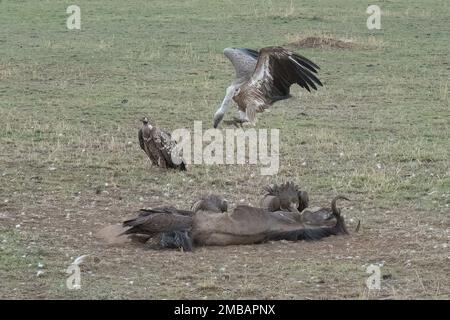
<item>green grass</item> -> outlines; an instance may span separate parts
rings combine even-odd
[[[378,2],[382,10],[382,30],[370,31],[366,29],[366,4],[356,0],[286,1],[225,1],[218,3],[206,1],[76,1],[81,9],[81,31],[66,30],[66,1],[2,1],[0,7],[0,230],[7,243],[0,258],[1,274],[8,279],[0,288],[0,297],[149,298],[190,297],[360,297],[367,298],[363,286],[366,275],[357,264],[338,264],[333,270],[344,279],[349,269],[359,274],[342,281],[343,291],[328,289],[321,293],[309,286],[303,290],[287,285],[277,291],[277,277],[269,265],[251,267],[259,276],[250,275],[246,288],[238,288],[239,279],[223,286],[213,281],[206,266],[194,279],[194,286],[186,292],[186,286],[166,279],[165,272],[177,279],[183,276],[183,270],[154,261],[153,256],[164,259],[165,255],[133,248],[104,248],[89,234],[109,223],[119,222],[141,206],[168,203],[188,207],[199,194],[212,191],[222,194],[234,204],[242,201],[256,204],[264,184],[292,179],[309,192],[314,204],[326,205],[335,193],[348,194],[354,201],[346,214],[362,221],[370,241],[360,250],[361,264],[384,255],[373,247],[381,244],[402,249],[405,244],[396,231],[415,232],[422,242],[416,241],[409,260],[419,259],[415,267],[424,279],[437,277],[418,288],[407,284],[417,280],[416,273],[405,270],[396,252],[390,256],[402,287],[383,294],[395,297],[448,297],[448,252],[438,246],[448,242],[450,193],[450,113],[448,87],[450,66],[449,62],[450,6],[447,0]],[[233,46],[256,48],[272,45],[283,45],[308,36],[329,36],[338,39],[351,39],[356,45],[350,49],[297,49],[318,64],[324,87],[311,95],[294,88],[294,99],[277,103],[269,113],[259,114],[257,128],[281,128],[280,169],[278,176],[262,177],[255,166],[190,166],[188,173],[166,172],[150,167],[138,145],[136,136],[140,117],[149,114],[161,127],[171,130],[182,127],[192,128],[194,119],[212,126],[212,116],[234,74],[231,65],[222,54],[223,48]],[[64,288],[65,270],[73,257],[92,251],[108,262],[91,276],[91,281],[79,292],[69,292]],[[216,261],[223,254],[250,250],[237,248],[214,249],[211,254],[204,249],[198,255]],[[36,278],[34,264],[42,256],[48,269],[44,277]],[[131,289],[124,288],[122,278],[125,269],[138,284]],[[28,239],[35,239],[32,256],[22,260]],[[313,255],[313,261],[300,266],[307,269],[329,260]],[[176,266],[184,256],[174,252],[170,257]],[[287,264],[284,275],[295,274],[296,266]],[[183,267],[187,270],[195,265],[195,258],[188,258]],[[127,265],[130,257],[138,257],[135,268]],[[147,290],[157,283],[162,285],[150,295]],[[261,293],[260,286],[266,282],[270,291]],[[285,253],[272,253],[282,260]],[[141,267],[150,268],[152,274],[142,271]],[[430,257],[422,253],[427,248]]]

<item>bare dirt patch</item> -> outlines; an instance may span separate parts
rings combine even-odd
[[[307,48],[333,49],[353,49],[361,47],[361,46],[351,40],[340,40],[329,37],[322,37],[310,36],[305,38],[304,38],[288,43],[287,46],[294,48],[292,49]]]

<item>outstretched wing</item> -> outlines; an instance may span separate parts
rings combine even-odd
[[[255,69],[259,54],[256,50],[245,48],[224,48],[224,54],[232,63],[235,69],[236,73],[236,77],[238,80],[242,79],[246,79],[250,78]]]
[[[310,92],[310,88],[317,90],[317,85],[322,86],[322,84],[315,74],[319,68],[316,64],[304,57],[281,47],[267,47],[261,49],[255,70],[249,80],[241,86],[237,93],[233,98],[238,105],[240,110],[245,111],[250,121],[254,120],[256,116],[256,112],[261,112],[276,101],[286,99],[290,97],[290,89],[291,85],[296,83]]]
[[[314,63],[305,57],[299,55],[281,47],[268,47],[260,50],[260,55],[254,72],[250,80],[250,84],[255,85],[263,96],[275,101],[280,98],[289,96],[289,90],[292,84],[296,83],[310,92],[310,88],[317,90],[317,85],[322,86],[321,82],[315,75],[320,68]]]

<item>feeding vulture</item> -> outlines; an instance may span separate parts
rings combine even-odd
[[[300,212],[307,208],[309,204],[309,197],[307,192],[298,190],[298,186],[291,182],[287,182],[280,185],[270,185],[265,187],[266,194],[260,202],[261,207],[266,209],[272,212],[277,211],[283,211]]]
[[[150,122],[149,118],[145,117],[142,119],[143,127],[139,130],[138,135],[140,146],[147,155],[153,164],[163,168],[174,168],[182,171],[186,171],[186,165],[184,161],[180,156],[178,159],[179,165],[173,161],[172,154],[172,150],[174,150],[176,143],[171,137],[170,133],[160,129]]]
[[[235,118],[235,122],[240,123],[250,122],[255,125],[257,112],[262,112],[267,108],[277,101],[286,99],[291,97],[290,92],[290,88],[292,84],[296,83],[301,87],[309,91],[312,89],[317,90],[317,85],[322,86],[322,84],[315,74],[319,68],[317,65],[305,57],[281,47],[267,47],[261,49],[258,54],[256,50],[241,48],[228,48],[224,49],[224,54],[232,63],[236,72],[236,78],[227,89],[225,97],[221,105],[216,112],[214,116],[214,128],[217,128],[230,104],[232,99],[236,102],[238,107],[239,118]]]
[[[122,226],[128,229],[119,235],[146,235],[150,238],[161,233],[161,238],[160,243],[163,248],[183,248],[184,251],[192,251],[193,242],[190,234],[193,224],[193,217],[196,212],[203,211],[213,213],[227,212],[227,201],[216,195],[209,195],[203,197],[193,205],[191,211],[185,210],[180,210],[173,207],[165,207],[150,209],[141,209],[138,213],[138,217],[123,222]]]
[[[321,226],[333,224],[333,217],[340,214],[340,209],[337,208],[336,200],[345,200],[350,201],[349,199],[343,196],[339,195],[332,199],[330,208],[320,207],[309,207],[309,197],[306,191],[299,191],[297,186],[291,182],[287,182],[280,185],[270,185],[265,187],[264,189],[266,193],[260,202],[261,207],[271,212],[281,211],[290,212],[295,212],[300,214],[302,223],[309,226]]]

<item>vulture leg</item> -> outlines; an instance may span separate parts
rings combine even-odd
[[[249,124],[249,121],[245,112],[238,110],[239,114],[239,118],[237,117],[233,117],[233,120],[224,120],[224,123],[228,125],[233,125],[238,128],[242,128],[244,124]]]
[[[214,128],[217,128],[219,124],[222,120],[228,108],[231,104],[233,95],[234,95],[235,91],[235,87],[236,86],[232,85],[227,88],[225,97],[224,98],[221,105],[216,112],[214,116]]]

